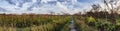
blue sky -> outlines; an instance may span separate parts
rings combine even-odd
[[[10,14],[14,13],[12,14],[17,13],[18,14],[25,13],[29,13],[42,14],[49,14],[50,12],[48,11],[51,11],[57,13],[61,13],[62,15],[61,11],[62,12],[73,14],[78,12],[82,12],[84,8],[85,9],[90,9],[91,8],[91,4],[94,4],[92,3],[96,4],[100,3],[100,0],[40,0],[39,2],[41,3],[37,3],[39,1],[36,0],[27,0],[29,1],[25,0],[27,1],[23,0],[19,1],[15,0],[11,0],[7,1],[3,0],[0,0],[0,7],[7,10],[8,11],[4,12],[0,11],[0,13],[5,13]],[[28,8],[32,9],[33,10],[28,10]],[[11,1],[11,2],[10,3],[10,1]]]
[[[92,2],[92,0],[76,0],[79,2]]]

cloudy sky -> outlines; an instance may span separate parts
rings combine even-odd
[[[83,12],[84,9],[88,9],[87,10],[91,9],[91,5],[94,4],[102,4],[101,1],[102,0],[0,0],[0,13],[14,14],[15,12],[15,14],[28,13],[42,14],[50,14],[50,12],[60,13],[64,13],[62,12],[72,14],[79,12]]]

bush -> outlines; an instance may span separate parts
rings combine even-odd
[[[94,23],[95,22],[95,18],[91,17],[88,17],[87,19],[87,23]]]

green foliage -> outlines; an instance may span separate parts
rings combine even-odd
[[[116,25],[119,26],[120,26],[120,18],[118,19],[116,19]]]
[[[87,20],[88,23],[92,23],[95,22],[95,18],[91,17],[88,17]]]
[[[112,21],[111,19],[103,18],[97,18],[91,17],[81,16],[77,16],[76,19],[76,24],[78,27],[79,31],[119,31],[120,27],[120,18],[116,18],[116,21]]]
[[[61,29],[62,28],[67,25],[64,25],[70,21],[70,16],[50,16],[46,15],[48,16],[36,15],[32,15],[34,16],[28,15],[0,15],[0,27],[3,28],[1,27],[5,28],[3,27],[9,27],[16,28],[16,31],[32,31],[30,30],[35,31],[60,31]]]

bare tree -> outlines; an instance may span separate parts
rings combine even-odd
[[[119,11],[117,10],[119,8],[119,6],[117,6],[120,0],[103,0],[103,2],[107,8],[106,9],[109,10],[111,12],[110,15],[109,15],[110,17],[109,18],[110,20],[112,20],[113,24],[115,24],[115,21],[117,21],[115,20],[117,15],[117,12],[116,11]],[[115,5],[116,7],[114,7]],[[116,9],[117,8],[117,9]]]
[[[111,13],[115,13],[115,9],[117,9],[113,6],[117,6],[120,0],[103,0],[103,2],[107,8],[105,8],[111,11]]]
[[[101,6],[98,4],[93,4],[92,7],[95,12],[98,12],[100,10]]]

